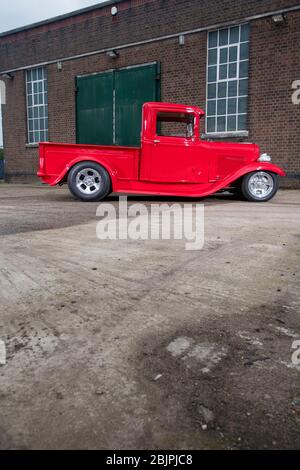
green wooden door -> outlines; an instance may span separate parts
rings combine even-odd
[[[159,100],[159,72],[157,63],[149,65],[141,66],[116,71],[115,76],[115,140],[116,145],[136,146],[140,145],[141,122],[142,116],[142,105],[146,102]]]
[[[123,69],[77,78],[77,142],[86,144],[140,146],[142,107],[145,102],[160,100],[160,72],[158,63]]]
[[[107,72],[105,73],[92,75],[77,78],[77,143],[88,144],[110,145],[113,141],[113,92],[114,76],[113,72]]]

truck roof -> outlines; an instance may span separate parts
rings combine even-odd
[[[198,114],[202,117],[205,113],[200,107],[174,103],[162,102],[148,102],[144,104],[144,106],[145,107],[152,109],[157,109],[165,111],[182,112],[187,112],[189,113],[193,112]]]

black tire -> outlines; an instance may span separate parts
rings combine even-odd
[[[274,197],[278,190],[279,183],[278,178],[278,176],[274,173],[266,171],[256,171],[245,175],[243,178],[241,186],[241,192],[244,198],[249,201],[254,202],[264,202],[268,201]],[[253,175],[258,174],[262,175],[261,174],[263,173],[267,175],[271,178],[272,178],[273,184],[272,190],[265,196],[263,197],[257,196],[251,191],[249,183]]]
[[[108,172],[100,165],[91,161],[86,161],[76,164],[70,171],[68,177],[68,186],[70,191],[74,197],[83,201],[88,202],[99,201],[105,198],[111,191],[111,181]],[[80,177],[85,178],[80,186]],[[83,184],[88,181],[86,180],[89,179],[89,185]],[[86,190],[83,190],[85,186]]]

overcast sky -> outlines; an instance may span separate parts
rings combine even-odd
[[[82,8],[100,3],[106,0],[0,0],[0,32],[2,32],[22,26],[59,15],[63,14]]]

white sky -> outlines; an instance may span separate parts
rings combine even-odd
[[[106,0],[0,0],[0,32],[6,31],[32,23],[70,12],[78,9],[101,3]]]

